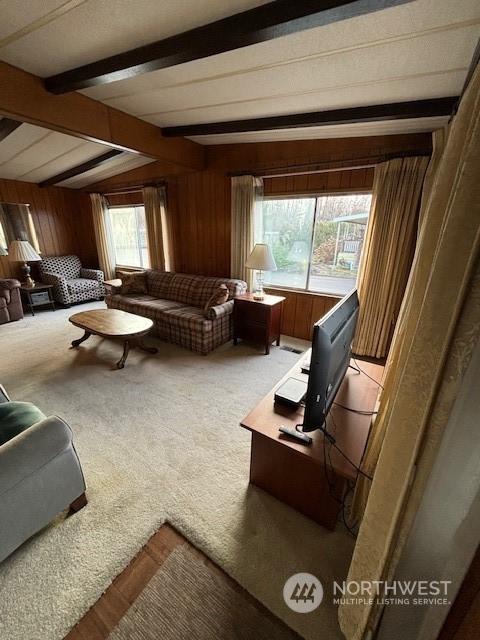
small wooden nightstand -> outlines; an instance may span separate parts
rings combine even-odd
[[[275,341],[280,345],[280,331],[283,303],[285,298],[280,296],[266,295],[263,300],[254,300],[252,292],[234,298],[234,344],[236,345],[239,338],[262,344],[265,348],[265,354],[268,355],[270,350],[270,345]]]

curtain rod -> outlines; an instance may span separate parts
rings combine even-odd
[[[162,181],[163,182],[147,183],[139,185],[135,185],[131,187],[125,188],[119,188],[118,190],[114,190],[109,192],[102,192],[102,196],[117,195],[121,195],[125,194],[141,192],[144,187],[151,186],[157,187],[160,186],[165,186],[166,182]]]
[[[417,152],[410,152],[391,154],[387,154],[373,158],[361,158],[353,160],[343,160],[335,162],[312,163],[301,165],[292,165],[281,167],[266,168],[259,170],[244,170],[226,174],[230,177],[246,175],[251,175],[264,178],[275,177],[285,177],[297,175],[303,175],[341,171],[352,171],[361,169],[374,167],[378,164],[389,160],[412,157],[430,157],[432,151],[422,150]],[[355,162],[355,164],[343,164],[347,162]]]

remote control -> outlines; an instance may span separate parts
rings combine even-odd
[[[299,440],[302,444],[309,445],[312,443],[312,438],[304,433],[300,432],[295,429],[289,428],[283,425],[279,426],[279,431],[295,439]]]

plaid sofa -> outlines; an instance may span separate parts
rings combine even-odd
[[[61,304],[68,306],[72,304],[95,299],[102,299],[105,294],[103,271],[94,269],[83,268],[80,259],[74,255],[44,257],[39,266],[41,282],[54,285],[53,292],[55,300]]]
[[[202,354],[206,354],[233,338],[233,298],[246,292],[247,286],[244,281],[224,278],[216,278],[151,270],[147,270],[146,280],[147,284],[147,294],[121,294],[118,289],[113,289],[105,298],[107,306],[150,318],[154,321],[155,331],[159,338],[179,345]],[[225,303],[211,308],[207,318],[204,313],[204,308],[211,295],[224,283],[230,291],[230,299]]]

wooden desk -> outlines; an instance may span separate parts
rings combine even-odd
[[[330,529],[334,529],[340,506],[339,502],[347,488],[348,482],[356,479],[356,471],[326,439],[324,444],[324,434],[317,430],[308,434],[314,439],[311,445],[307,446],[279,433],[278,429],[281,424],[291,427],[303,422],[303,408],[291,409],[282,405],[273,405],[274,390],[290,377],[306,381],[309,377],[301,372],[301,364],[311,359],[308,351],[242,421],[240,425],[252,432],[250,482]],[[328,430],[335,437],[337,446],[356,464],[360,464],[368,437],[372,417],[353,413],[333,404],[327,419]],[[374,411],[379,387],[366,376],[349,369],[334,402],[352,408],[367,411]],[[381,381],[383,373],[383,366],[359,361],[361,368],[376,380]],[[329,473],[330,487],[326,477],[324,465],[325,454]]]

